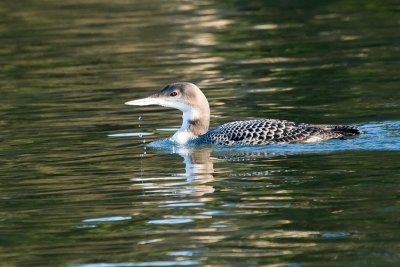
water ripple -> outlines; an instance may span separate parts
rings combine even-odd
[[[187,260],[185,261],[163,261],[141,262],[131,262],[109,263],[96,263],[78,264],[74,264],[68,266],[72,267],[135,267],[156,266],[188,266],[199,265],[200,263],[199,261],[193,260]]]
[[[193,222],[193,219],[189,218],[170,218],[168,219],[151,220],[146,223],[148,224],[160,224],[158,225],[167,224],[181,224]]]
[[[108,217],[101,217],[95,218],[85,219],[81,222],[89,223],[100,222],[112,222],[125,221],[130,220],[133,218],[130,216],[112,216]]]

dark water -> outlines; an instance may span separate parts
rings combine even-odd
[[[392,0],[340,1],[222,1],[100,0],[32,1],[0,1],[0,167],[0,266],[9,266],[291,266],[398,266],[400,262],[400,108],[399,88],[400,84],[400,3]],[[366,134],[358,138],[303,145],[191,149],[170,146],[167,141],[150,142],[166,138],[172,134],[168,129],[180,126],[180,112],[158,107],[135,108],[122,105],[126,101],[148,95],[168,83],[180,80],[195,82],[203,89],[211,105],[213,125],[236,119],[253,118],[276,118],[315,123],[349,123],[359,125]],[[131,136],[150,132],[147,136]]]

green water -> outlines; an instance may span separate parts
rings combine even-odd
[[[76,267],[165,266],[399,266],[400,262],[400,167],[400,52],[400,4],[396,1],[261,1],[208,0],[202,1],[123,0],[57,1],[0,1],[0,266],[72,266]],[[150,142],[169,137],[173,133],[164,128],[180,127],[180,112],[160,107],[141,107],[123,106],[124,102],[149,95],[173,81],[192,81],[200,86],[210,101],[212,126],[236,119],[257,118],[275,118],[314,123],[346,123],[358,125],[366,133],[359,138],[304,145],[189,149],[173,147],[165,141]]]

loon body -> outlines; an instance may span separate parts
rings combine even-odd
[[[159,105],[179,109],[183,114],[183,120],[181,128],[173,135],[171,139],[178,144],[206,144],[229,145],[256,145],[277,144],[300,143],[322,141],[334,138],[340,138],[357,135],[363,133],[354,126],[342,125],[314,125],[302,123],[297,123],[284,120],[268,119],[262,119],[238,121],[230,122],[209,130],[210,112],[209,105],[207,99],[200,89],[195,84],[184,82],[180,82],[167,85],[159,92],[146,98],[126,102],[125,104],[142,106],[151,105]]]

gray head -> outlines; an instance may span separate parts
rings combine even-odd
[[[181,110],[183,113],[183,125],[188,124],[188,128],[192,127],[192,130],[195,135],[200,135],[207,132],[209,125],[210,111],[208,102],[205,96],[197,86],[191,83],[185,82],[176,82],[178,83],[173,83],[166,86],[157,93],[145,98],[126,102],[125,105],[136,105],[140,106],[153,105],[159,105],[173,108]]]

